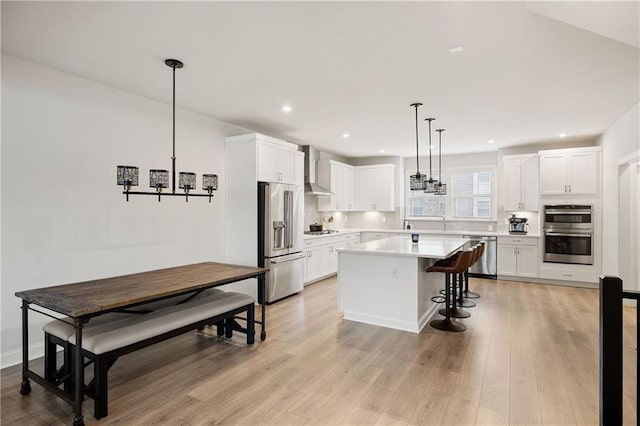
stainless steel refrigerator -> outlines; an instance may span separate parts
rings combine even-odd
[[[295,185],[258,182],[258,189],[258,265],[269,269],[265,279],[266,295],[266,302],[270,303],[296,293],[303,289],[303,282],[304,256],[302,252],[303,246],[303,196],[302,189]]]

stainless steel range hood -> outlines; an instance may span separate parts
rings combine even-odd
[[[332,192],[316,183],[316,173],[317,151],[311,146],[307,145],[302,147],[304,154],[305,152],[304,171],[305,195],[315,195],[324,196],[333,195]]]

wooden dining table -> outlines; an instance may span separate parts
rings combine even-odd
[[[205,262],[120,276],[22,291],[14,293],[22,302],[22,382],[20,392],[23,396],[31,392],[30,380],[34,381],[73,405],[73,425],[83,425],[82,404],[84,393],[84,363],[76,360],[83,360],[82,349],[82,330],[84,325],[94,317],[110,312],[122,310],[146,303],[253,278],[257,279],[258,293],[258,301],[261,305],[261,321],[255,321],[261,325],[261,341],[266,339],[265,273],[269,270],[264,268],[209,262]],[[75,332],[75,347],[72,356],[74,360],[71,379],[73,390],[71,395],[28,368],[28,311],[31,310],[59,320],[53,315],[35,308],[32,304],[66,316],[73,321]]]

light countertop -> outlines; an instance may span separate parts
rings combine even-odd
[[[435,237],[421,237],[418,243],[413,243],[410,236],[396,236],[382,239],[338,249],[339,252],[369,254],[378,254],[398,256],[419,257],[425,258],[440,259],[446,258],[463,247],[463,246],[471,240],[461,238]]]
[[[448,231],[438,230],[426,230],[412,229],[408,230],[402,229],[339,229],[337,233],[318,235],[304,235],[304,240],[321,238],[338,235],[343,235],[351,233],[370,232],[375,232],[395,234],[405,234],[418,233],[424,235],[432,235],[463,236],[467,235],[472,236],[498,237],[533,238],[539,238],[540,235],[531,232],[525,235],[521,234],[510,234],[507,232],[471,231],[447,230]]]
[[[335,236],[345,235],[363,232],[359,229],[341,229],[336,232],[329,233],[327,234],[315,235],[305,234],[304,236],[304,240],[310,240],[314,239],[325,238]]]

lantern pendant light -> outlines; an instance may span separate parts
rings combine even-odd
[[[419,143],[418,120],[418,109],[424,104],[420,103],[414,103],[410,105],[415,111],[415,120],[416,142],[416,174],[410,176],[410,190],[419,190],[423,191],[426,187],[426,183],[427,177],[425,174],[421,174],[419,168]]]
[[[428,122],[428,136],[429,142],[428,146],[429,152],[429,177],[426,183],[425,187],[424,192],[433,194],[436,193],[436,186],[438,183],[438,181],[433,179],[432,172],[432,155],[431,150],[432,152],[431,129],[431,124],[436,118],[427,118],[424,120]]]
[[[171,178],[171,192],[162,192],[163,188],[168,188],[169,184],[169,171],[162,169],[154,169],[150,170],[149,186],[157,191],[153,192],[131,191],[131,186],[138,186],[138,168],[134,166],[129,166],[123,165],[117,166],[117,184],[124,187],[123,193],[126,197],[126,201],[129,201],[129,195],[152,195],[157,196],[160,203],[162,196],[184,196],[187,203],[189,197],[208,197],[210,203],[213,197],[213,191],[217,190],[218,180],[217,175],[211,174],[203,174],[203,188],[209,193],[205,194],[196,194],[189,192],[196,189],[196,174],[192,172],[180,172],[179,177],[179,188],[184,190],[184,193],[176,193],[176,178],[175,131],[175,70],[184,67],[183,63],[176,59],[166,59],[164,64],[173,69],[173,100],[172,104],[173,112],[173,125],[172,142],[173,142]]]
[[[442,133],[446,129],[437,129],[436,132],[438,132],[439,140],[439,150],[438,154],[439,158],[439,181],[435,187],[435,195],[446,195],[447,188],[446,190],[447,185],[442,183],[442,167],[441,158],[442,154],[441,149],[441,137]]]

